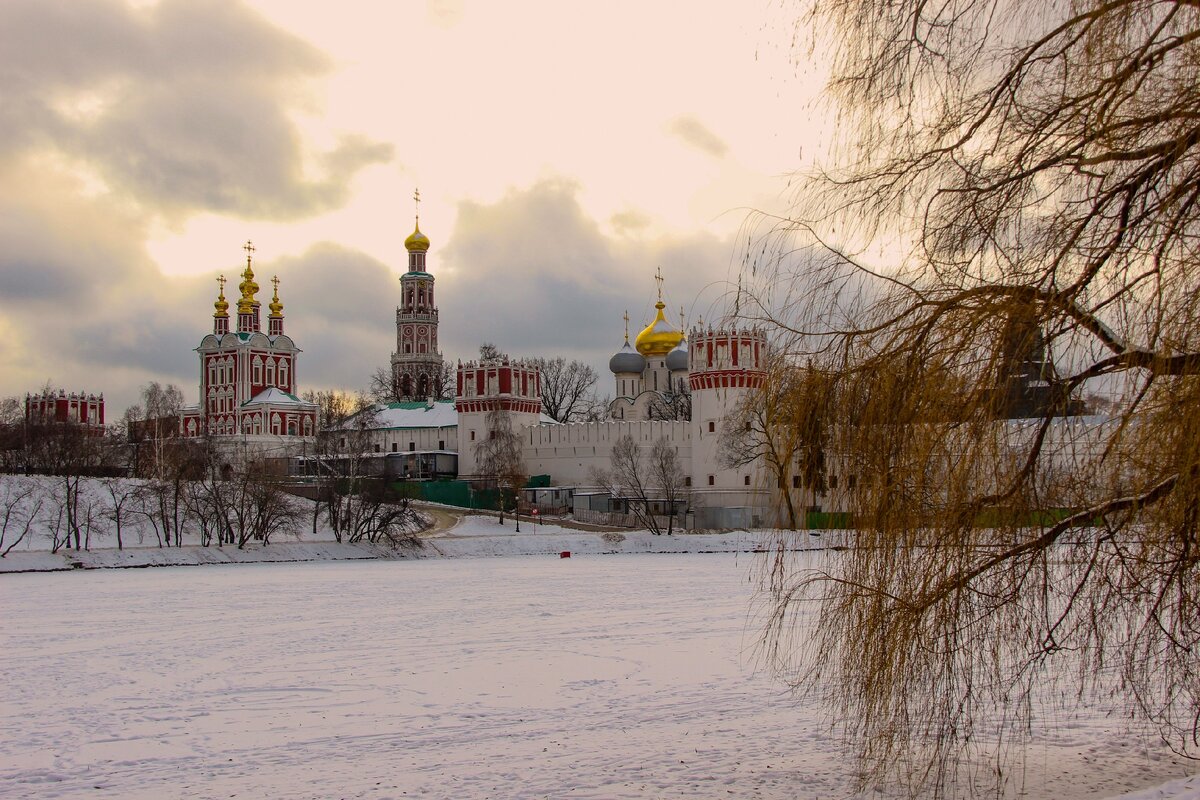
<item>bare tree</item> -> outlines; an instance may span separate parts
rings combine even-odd
[[[849,506],[859,527],[855,546],[831,557],[827,574],[791,574],[783,562],[768,581],[777,602],[772,653],[787,662],[798,598],[815,592],[822,608],[799,680],[822,689],[859,747],[866,782],[916,764],[905,777],[916,793],[939,793],[984,716],[1018,738],[1030,728],[1035,692],[1060,679],[1063,697],[1118,696],[1177,752],[1195,756],[1200,733],[1200,597],[1195,544],[1200,493],[1200,319],[1195,312],[1200,211],[1200,59],[1200,9],[1189,3],[1128,0],[1100,3],[974,0],[938,5],[915,1],[836,0],[815,6],[813,20],[835,56],[830,90],[841,116],[842,161],[803,186],[792,218],[773,221],[754,271],[769,281],[742,312],[774,323],[782,355],[811,360],[839,381],[839,422],[830,432],[830,451],[860,477]],[[1079,392],[1098,384],[1121,395],[1116,419],[1096,427],[1069,420]],[[864,253],[887,253],[886,263],[871,263]]]
[[[679,466],[675,447],[664,437],[655,442],[649,453],[643,453],[642,447],[629,435],[624,435],[615,443],[610,453],[610,465],[608,469],[594,469],[591,476],[593,481],[612,497],[626,500],[630,512],[639,525],[657,536],[663,533],[658,515],[654,513],[655,501],[669,502],[668,534],[673,532],[675,502],[682,498],[684,477]]]
[[[686,479],[679,460],[678,448],[664,436],[654,442],[649,455],[649,479],[658,489],[664,502],[668,520],[667,535],[672,535],[679,506],[685,506],[689,492],[686,486]]]
[[[813,505],[818,495],[825,492],[826,448],[833,417],[833,379],[809,366],[797,367],[776,360],[768,369],[760,386],[744,396],[725,425],[721,441],[721,460],[724,466],[733,467],[762,463],[769,470],[785,512],[788,529],[800,528],[802,520],[791,495],[794,485],[807,490]]]
[[[369,395],[377,402],[387,404],[398,402],[408,399],[412,393],[412,387],[403,385],[403,377],[388,366],[376,368],[370,379]],[[455,390],[455,375],[453,363],[447,361],[442,361],[440,375],[435,376],[428,393],[436,399],[453,399]]]
[[[593,368],[577,360],[567,361],[564,357],[531,359],[529,363],[540,371],[540,392],[543,412],[559,423],[583,422],[596,403],[594,391],[598,376]]]
[[[267,547],[275,535],[294,530],[300,516],[292,497],[281,488],[276,477],[266,472],[260,464],[246,464],[225,481],[220,497],[220,509],[238,549],[242,549],[252,541],[258,541]]]
[[[691,391],[686,379],[679,379],[658,397],[653,397],[647,407],[647,413],[648,419],[666,421],[690,421],[692,413],[692,398]]]
[[[508,491],[513,496],[514,512],[516,519],[516,529],[520,531],[519,506],[519,492],[528,480],[528,473],[523,461],[520,437],[512,428],[511,414],[502,408],[489,411],[486,419],[487,436],[475,444],[476,463],[480,477],[494,485],[499,493],[499,523],[503,525],[505,506],[504,492]]]
[[[507,355],[502,352],[494,343],[485,341],[480,345],[479,352],[479,359],[481,362],[490,361],[501,361],[507,359]]]
[[[109,498],[105,514],[114,524],[114,529],[118,550],[123,549],[123,530],[130,513],[130,506],[134,500],[137,489],[136,485],[127,479],[110,477],[105,479],[101,482]]]
[[[8,478],[0,481],[0,558],[4,557],[28,537],[43,506],[45,499],[37,483],[28,479]]]

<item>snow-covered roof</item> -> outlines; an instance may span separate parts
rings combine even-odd
[[[376,405],[374,409],[378,420],[375,428],[380,429],[443,427],[452,427],[457,425],[457,414],[453,400],[438,400],[430,404],[424,401],[404,402]]]
[[[456,427],[458,423],[458,414],[453,400],[437,400],[430,404],[425,401],[403,402],[376,405],[373,410],[377,416],[377,422],[372,428],[378,430],[447,427]],[[543,413],[539,420],[539,424],[557,424],[553,419]],[[345,427],[354,427],[354,423],[348,421]]]
[[[275,387],[269,387],[241,405],[246,406],[258,403],[270,403],[274,405],[310,405],[295,395],[285,392]]]

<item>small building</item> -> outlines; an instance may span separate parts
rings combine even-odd
[[[36,394],[27,394],[25,400],[25,420],[29,425],[46,424],[73,424],[81,426],[90,432],[98,434],[103,432],[104,424],[104,401],[103,392],[99,395],[85,393],[81,391],[68,393],[61,389],[56,392],[51,390]]]

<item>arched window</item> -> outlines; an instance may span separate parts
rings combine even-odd
[[[294,420],[288,421],[287,430],[287,434],[290,436],[295,436],[297,431],[296,424]]]
[[[259,356],[255,356],[252,363],[252,383],[257,386],[262,384],[262,360]]]
[[[278,367],[279,373],[279,386],[285,390],[288,390],[289,385],[288,378],[289,368],[287,359],[280,359]]]
[[[304,419],[303,424],[304,436],[310,436],[312,432],[312,418],[307,416]]]
[[[400,391],[402,395],[407,397],[412,395],[412,377],[406,373],[401,376],[400,383]]]
[[[275,362],[273,358],[268,358],[266,362],[266,385],[271,386],[276,386],[276,375]]]
[[[418,396],[422,398],[427,397],[429,385],[428,384],[428,379],[426,375],[423,374],[419,376],[418,383]]]

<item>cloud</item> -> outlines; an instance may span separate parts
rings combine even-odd
[[[5,101],[0,106],[0,159],[29,158],[51,153],[86,166],[116,195],[159,214],[178,215],[201,210],[268,219],[292,219],[339,206],[345,201],[349,181],[362,166],[391,159],[391,147],[348,136],[330,152],[312,159],[293,117],[312,103],[302,90],[331,67],[324,53],[273,26],[239,3],[169,0],[138,10],[116,0],[9,0],[0,32],[0,81],[5,87]]]
[[[100,197],[82,198],[65,177],[38,184],[30,172],[0,173],[0,374],[0,397],[36,390],[47,380],[71,388],[106,393],[109,417],[116,419],[148,380],[179,384],[188,403],[197,400],[198,362],[194,349],[211,328],[216,274],[223,272],[235,286],[244,263],[233,257],[202,277],[165,277],[143,251],[144,230],[138,216]],[[607,360],[622,344],[624,310],[630,311],[632,336],[653,317],[656,294],[654,269],[663,268],[669,320],[677,325],[679,305],[686,305],[690,318],[713,316],[709,308],[729,275],[731,242],[704,235],[653,238],[610,235],[580,207],[575,183],[551,179],[508,194],[494,203],[461,202],[456,228],[440,239],[435,230],[428,269],[436,275],[442,351],[451,360],[475,357],[480,342],[490,340],[512,355],[579,358],[599,371],[601,392],[612,392]],[[272,275],[279,275],[286,329],[303,351],[298,370],[299,389],[366,388],[374,368],[386,365],[395,347],[395,313],[404,261],[387,264],[343,244],[321,243],[298,256],[278,258],[259,252],[254,265],[265,313]]]
[[[692,115],[683,115],[672,120],[669,126],[669,131],[688,144],[718,159],[723,157],[728,150],[727,144]]]
[[[441,318],[440,339],[448,356],[474,358],[481,341],[490,341],[511,355],[581,358],[599,371],[601,392],[612,391],[606,361],[623,344],[623,312],[630,310],[631,338],[653,318],[656,295],[655,269],[663,268],[668,319],[677,326],[679,305],[685,306],[692,321],[700,314],[710,317],[710,302],[722,292],[730,272],[731,242],[705,234],[649,239],[607,236],[579,205],[576,184],[563,180],[546,180],[522,190],[514,190],[494,204],[460,203],[457,226],[443,248],[434,239],[429,268],[437,277]],[[714,292],[709,284],[723,287]]]

